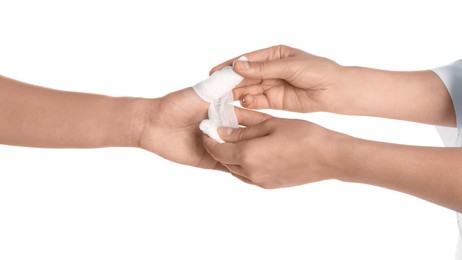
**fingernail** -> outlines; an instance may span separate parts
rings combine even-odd
[[[240,70],[244,71],[249,69],[249,63],[247,61],[239,60],[235,60],[233,66]]]
[[[231,135],[231,134],[233,130],[233,128],[227,127],[220,127],[219,129],[218,127],[218,131],[217,129],[219,135],[222,136],[227,136]]]
[[[238,58],[238,60],[243,61],[248,61],[248,58],[246,56],[242,56]]]

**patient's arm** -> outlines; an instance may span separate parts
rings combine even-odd
[[[34,147],[53,148],[86,148],[109,147],[139,147],[155,153],[169,160],[180,163],[205,168],[224,169],[222,165],[214,160],[205,150],[202,144],[200,131],[198,127],[199,122],[206,118],[208,105],[190,88],[171,93],[163,97],[152,99],[124,97],[112,97],[92,94],[60,91],[31,85],[0,76],[0,144]],[[244,112],[239,110],[236,115],[242,118],[250,115]]]

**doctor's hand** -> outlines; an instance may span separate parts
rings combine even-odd
[[[441,79],[431,70],[415,71],[391,71],[353,66],[342,66],[328,59],[312,55],[297,49],[286,46],[275,46],[245,54],[249,61],[237,61],[236,58],[223,63],[212,69],[211,73],[227,65],[234,64],[234,70],[239,74],[245,77],[244,81],[234,89],[234,96],[244,107],[254,109],[277,109],[298,112],[312,112],[321,111],[353,115],[361,115],[390,118],[446,126],[455,126],[455,118],[454,109],[446,88]]]
[[[237,129],[220,128],[219,132],[222,139],[228,143],[221,144],[208,137],[203,137],[204,146],[214,159],[220,162],[230,170],[235,176],[244,181],[265,188],[276,188],[292,186],[324,180],[336,178],[340,171],[337,166],[336,146],[344,136],[306,121],[275,118],[270,118],[260,123]]]
[[[213,68],[210,73],[217,71],[223,67],[234,63],[234,70],[239,74],[247,78],[234,89],[234,96],[237,100],[241,100],[241,104],[246,108],[259,109],[276,109],[300,112],[331,111],[338,101],[333,88],[336,78],[340,71],[341,66],[328,59],[316,56],[288,46],[275,46],[268,48],[245,54],[243,56],[247,57],[249,61],[239,61],[233,59],[223,63]]]
[[[223,129],[219,130],[221,138],[228,143],[221,144],[208,137],[203,136],[203,142],[206,149],[215,160],[220,162],[235,176],[241,180],[268,189],[300,185],[330,179],[372,185],[406,193],[460,212],[462,211],[462,194],[460,172],[462,161],[458,160],[462,154],[462,150],[437,147],[412,146],[379,142],[361,139],[331,131],[309,122],[298,120],[271,118],[258,123],[250,122],[241,124],[248,127],[233,130]]]

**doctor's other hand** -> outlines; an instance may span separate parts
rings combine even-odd
[[[341,138],[346,138],[346,136],[326,129],[310,122],[299,120],[275,118],[270,118],[260,123],[243,128],[236,129],[220,128],[219,131],[221,138],[228,143],[221,144],[208,137],[203,137],[204,146],[214,159],[222,163],[230,172],[243,181],[257,185],[264,188],[276,188],[294,186],[324,180],[337,178],[339,173],[336,146]]]
[[[340,72],[341,66],[330,60],[325,58],[316,56],[297,49],[281,45],[268,48],[245,54],[243,56],[247,57],[249,61],[244,61],[233,59],[223,63],[213,68],[210,73],[212,73],[228,65],[234,64],[234,70],[239,74],[246,78],[243,82],[234,89],[234,96],[236,100],[240,100],[242,105],[247,108],[258,109],[275,109],[299,112],[331,111],[338,101],[333,87]]]

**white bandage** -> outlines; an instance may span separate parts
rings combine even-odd
[[[238,123],[234,111],[232,89],[242,81],[243,77],[233,71],[232,66],[227,66],[220,70],[215,72],[207,79],[195,85],[193,88],[198,95],[205,101],[210,103],[208,111],[208,115],[209,119],[206,119],[201,122],[199,127],[203,132],[218,142],[225,143],[220,137],[217,131],[218,127],[227,127],[238,128]],[[248,60],[244,57],[240,57],[239,60]]]

